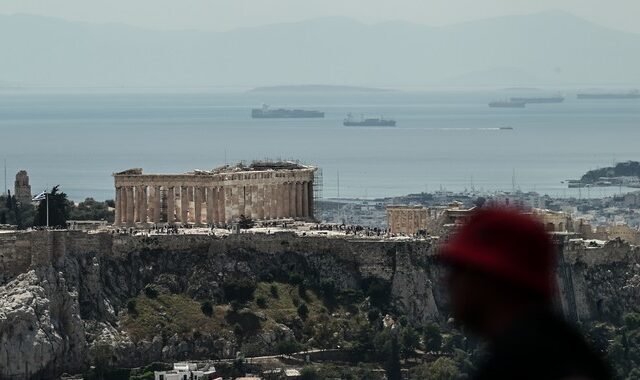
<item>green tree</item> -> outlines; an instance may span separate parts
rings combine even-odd
[[[398,341],[398,337],[396,332],[392,332],[391,337],[391,350],[390,354],[387,359],[385,365],[385,369],[387,373],[387,378],[390,380],[400,380],[402,379],[400,359],[400,355],[401,347]]]
[[[209,301],[205,301],[201,303],[201,310],[203,314],[209,317],[211,317],[213,314],[213,307],[211,302]]]
[[[426,351],[430,351],[437,352],[441,350],[442,344],[442,336],[439,328],[437,324],[433,323],[430,323],[425,326],[423,335],[424,343]]]
[[[423,364],[415,367],[410,371],[409,378],[419,380],[456,380],[465,378],[464,374],[459,370],[456,363],[453,359],[445,357],[441,357],[431,363]]]
[[[254,227],[256,222],[252,219],[247,217],[243,214],[239,216],[238,227],[241,229],[249,229]]]
[[[152,299],[153,299],[157,298],[158,294],[159,294],[157,289],[152,285],[148,285],[144,288],[144,292],[147,298]]]
[[[304,380],[320,380],[321,378],[317,372],[313,367],[307,366],[300,371],[300,375],[299,379]]]
[[[263,308],[263,309],[267,307],[267,301],[265,297],[264,296],[260,296],[256,298],[256,305],[261,308]]]
[[[254,293],[256,289],[256,282],[249,278],[244,277],[240,278],[232,278],[228,280],[223,284],[223,288],[225,296],[228,302],[234,301],[234,300],[239,302],[244,303],[254,298]]]
[[[279,290],[277,285],[273,284],[271,284],[270,287],[270,293],[272,298],[278,299],[279,297]]]
[[[66,222],[69,218],[71,204],[68,199],[66,193],[59,191],[59,185],[55,185],[46,197],[47,199],[41,200],[37,208],[36,216],[34,221],[34,225],[39,226],[47,226],[47,202],[48,204],[49,226],[62,228],[66,227]]]
[[[285,340],[278,343],[276,349],[278,353],[288,355],[293,354],[293,353],[302,351],[305,347],[294,339],[287,339],[289,340]]]
[[[401,343],[402,354],[405,360],[415,355],[415,350],[419,347],[420,339],[418,333],[412,327],[408,326],[403,328],[401,334]]]
[[[91,198],[87,198],[82,202],[80,202],[76,207],[71,207],[70,212],[69,219],[74,220],[105,220],[111,222],[114,220],[114,212],[109,210],[109,206],[108,201],[103,202],[99,202]]]
[[[18,202],[15,197],[9,193],[6,197],[4,196],[0,197],[0,224],[8,224],[17,226],[18,229],[24,229],[32,226],[34,221],[35,211],[34,207],[30,202],[24,203]]]
[[[301,319],[306,320],[309,314],[309,309],[306,303],[302,302],[298,307],[297,309],[297,313],[300,317]]]

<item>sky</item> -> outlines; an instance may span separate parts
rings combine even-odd
[[[401,20],[435,26],[448,25],[472,20],[512,14],[532,13],[549,10],[562,10],[607,27],[640,34],[640,23],[636,22],[640,11],[640,0],[339,0],[0,0],[0,14],[26,13],[96,23],[121,23],[149,29],[169,30],[188,29],[222,31],[282,22],[294,22],[318,17],[339,16],[348,17],[367,23]]]

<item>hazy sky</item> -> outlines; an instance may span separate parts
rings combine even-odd
[[[392,20],[402,20],[438,26],[476,19],[518,13],[529,13],[547,10],[563,10],[584,18],[612,28],[640,33],[638,18],[640,14],[640,0],[0,0],[0,14],[27,13],[91,22],[116,22],[154,29],[195,29],[220,31],[280,22],[295,21],[324,16],[346,16],[368,23]]]

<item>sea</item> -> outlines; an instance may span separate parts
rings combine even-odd
[[[322,197],[370,199],[444,190],[458,192],[533,191],[558,197],[598,197],[632,190],[618,187],[582,189],[568,189],[565,180],[578,178],[588,170],[627,160],[640,160],[640,100],[578,100],[571,89],[399,89],[382,92],[257,92],[242,88],[137,89],[101,88],[0,89],[0,160],[6,160],[7,187],[12,189],[15,172],[27,169],[34,194],[57,184],[75,202],[90,197],[99,200],[115,198],[112,173],[132,168],[142,168],[147,173],[182,173],[197,169],[210,169],[229,163],[266,159],[296,160],[322,169]],[[276,107],[321,110],[327,114],[323,119],[258,120],[250,117],[251,108],[259,107],[264,103]],[[524,109],[490,108],[488,102],[516,96],[548,96],[562,93],[567,99],[560,104],[528,104]],[[341,123],[349,112],[355,116],[392,118],[398,122],[396,128],[344,127]]]

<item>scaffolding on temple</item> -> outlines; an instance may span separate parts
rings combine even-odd
[[[316,171],[314,172],[313,191],[313,197],[314,205],[313,203],[314,217],[316,219],[321,215],[320,208],[322,204],[323,190],[323,174],[321,168],[316,168]]]

